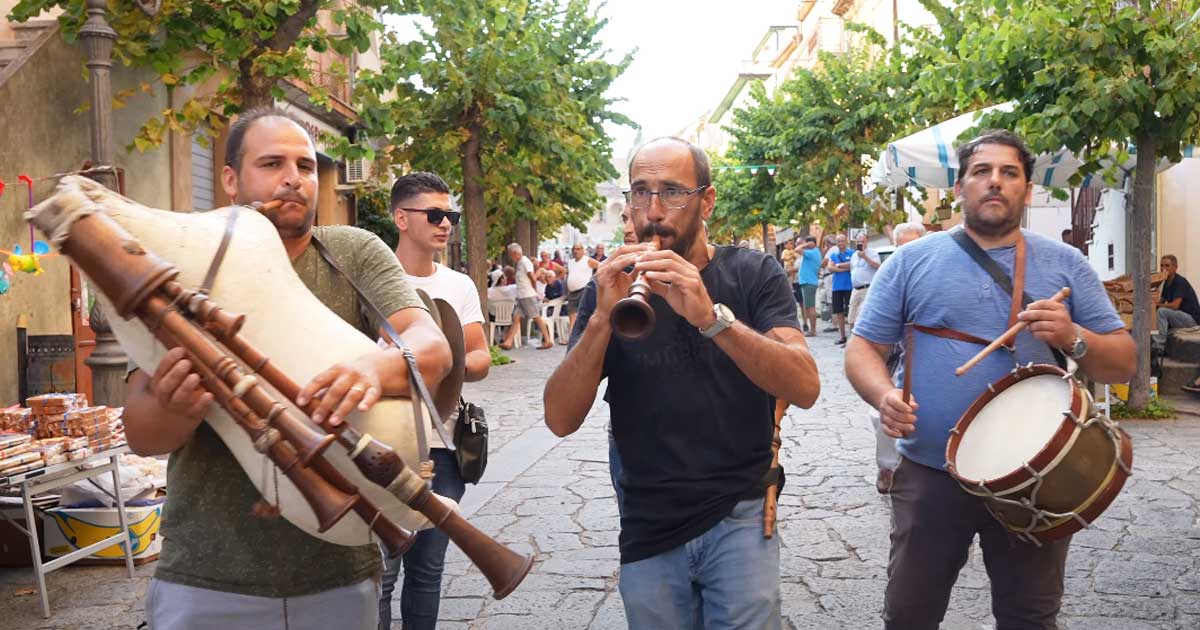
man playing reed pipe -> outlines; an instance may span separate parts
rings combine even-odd
[[[677,138],[661,138],[641,147],[630,164],[629,211],[641,243],[621,246],[602,263],[584,295],[567,356],[548,381],[544,393],[546,424],[559,437],[577,431],[591,408],[601,379],[609,378],[605,398],[610,405],[613,433],[623,467],[619,481],[624,493],[620,540],[620,588],[630,629],[669,628],[741,628],[758,630],[780,628],[779,541],[763,535],[763,497],[771,476],[773,412],[776,397],[807,408],[814,403],[820,390],[816,365],[804,342],[788,280],[777,262],[758,251],[709,245],[703,225],[716,201],[707,157],[701,149]],[[617,302],[628,295],[636,274],[642,274],[652,293],[648,300],[657,321],[646,337],[634,342],[616,337],[609,317]],[[649,242],[659,238],[661,250]]]
[[[427,293],[431,298],[444,300],[452,307],[461,323],[465,345],[465,381],[474,382],[484,379],[489,372],[491,358],[483,328],[483,317],[477,288],[468,276],[435,262],[435,256],[445,251],[453,226],[458,224],[462,212],[451,209],[450,188],[440,176],[427,172],[415,172],[398,178],[392,187],[390,205],[398,232],[396,256],[404,268],[410,285]],[[404,575],[400,598],[403,627],[409,630],[432,630],[437,624],[444,560],[449,539],[443,531],[433,528],[417,532],[416,543],[402,555],[386,558],[379,610],[379,630],[391,629],[392,594],[402,568]],[[431,487],[436,494],[457,501],[463,497],[465,486],[455,453],[443,447],[437,434],[431,434],[430,457],[436,465]],[[457,412],[445,420],[447,433],[452,436],[459,418]]]
[[[147,591],[146,615],[150,628],[158,629],[329,628],[375,629],[381,564],[378,545],[350,547],[323,542],[264,510],[276,497],[261,497],[226,446],[203,420],[213,401],[179,348],[168,352],[152,373],[136,369],[130,374],[125,419],[127,440],[136,453],[147,455],[170,453],[167,500],[162,530],[165,540],[156,573]],[[348,226],[313,227],[317,203],[317,157],[309,134],[281,110],[259,109],[243,113],[230,127],[221,186],[236,204],[282,200],[282,205],[266,214],[276,227],[297,274],[320,301],[372,339],[380,335],[380,323],[368,319],[349,283],[323,260],[310,242],[317,236],[413,348],[424,379],[432,389],[450,369],[451,357],[447,342],[409,284],[394,254],[373,234]],[[382,396],[409,395],[408,367],[400,349],[390,348],[330,367],[302,388],[297,405],[319,396],[320,403],[312,419],[340,423],[350,412],[367,410]],[[254,270],[247,269],[245,282],[255,282]]]
[[[1021,363],[1055,364],[1052,347],[1073,358],[1092,379],[1102,382],[1125,382],[1134,372],[1134,347],[1094,271],[1076,248],[1019,228],[1032,192],[1033,157],[1019,137],[1007,131],[991,131],[959,147],[956,195],[963,207],[965,233],[934,233],[899,249],[882,266],[846,351],[846,374],[862,399],[878,409],[885,433],[899,439],[900,464],[893,474],[891,548],[883,615],[885,629],[936,630],[944,615],[955,582],[977,533],[989,577],[997,630],[1053,630],[1061,602],[1070,536],[1037,545],[1017,539],[989,513],[983,498],[967,493],[945,469],[950,430],[977,397]],[[913,332],[912,358],[910,402],[892,381],[884,362],[909,321],[926,328]],[[1013,317],[1029,326],[1016,337],[1014,354],[999,349],[959,378],[954,370],[982,349],[966,335],[992,341],[1011,327]],[[968,252],[969,243],[955,241],[964,234],[1033,300],[1025,309]],[[1069,286],[1069,304],[1045,299]]]

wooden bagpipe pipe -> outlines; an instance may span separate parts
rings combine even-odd
[[[379,539],[395,554],[412,545],[412,530],[434,525],[447,534],[491,582],[497,600],[512,592],[530,570],[533,558],[510,550],[471,525],[456,510],[453,502],[435,495],[414,464],[421,461],[413,410],[418,398],[383,398],[369,412],[353,413],[337,427],[313,422],[308,411],[294,403],[300,386],[328,366],[378,351],[376,344],[316,299],[296,274],[273,224],[257,212],[242,212],[209,294],[195,291],[227,229],[228,208],[201,213],[175,213],[143,207],[84,177],[64,177],[55,195],[31,210],[27,216],[89,279],[120,343],[135,364],[152,370],[170,348],[183,347],[202,383],[218,402],[205,419],[224,442],[263,497],[276,498],[280,515],[310,535],[341,545],[363,545]],[[275,466],[283,476],[263,474]],[[240,316],[225,311],[222,307],[239,309]]]

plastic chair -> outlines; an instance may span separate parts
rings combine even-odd
[[[488,308],[489,312],[492,316],[489,326],[489,341],[490,345],[496,345],[495,336],[497,327],[504,328],[513,326],[513,316],[516,306],[516,302],[512,301],[496,301],[494,302],[489,302]],[[521,343],[521,335],[518,334],[514,336],[514,347],[520,347]]]
[[[550,337],[549,343],[554,343],[556,331],[556,319],[561,316],[565,302],[565,295],[542,303],[541,316],[546,322]]]

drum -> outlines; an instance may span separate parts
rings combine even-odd
[[[1011,532],[1035,544],[1062,538],[1090,525],[1114,500],[1132,469],[1132,443],[1130,437],[1113,421],[1096,409],[1088,392],[1081,388],[1072,375],[1054,365],[1029,365],[1014,369],[1009,375],[989,387],[964,414],[952,431],[946,454],[948,471],[967,492],[983,498],[992,514]]]

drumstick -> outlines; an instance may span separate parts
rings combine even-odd
[[[960,376],[970,370],[984,358],[999,347],[1006,345],[1014,339],[1016,335],[1028,326],[1028,322],[1023,321],[1017,323],[964,364],[955,370],[956,376]],[[1052,301],[1061,303],[1063,299],[1069,297],[1071,292],[1069,287],[1065,287],[1049,299]]]
[[[911,397],[911,382],[912,366],[913,344],[913,323],[910,322],[905,325],[904,340],[903,391],[903,395],[902,399],[905,405],[909,405]]]

